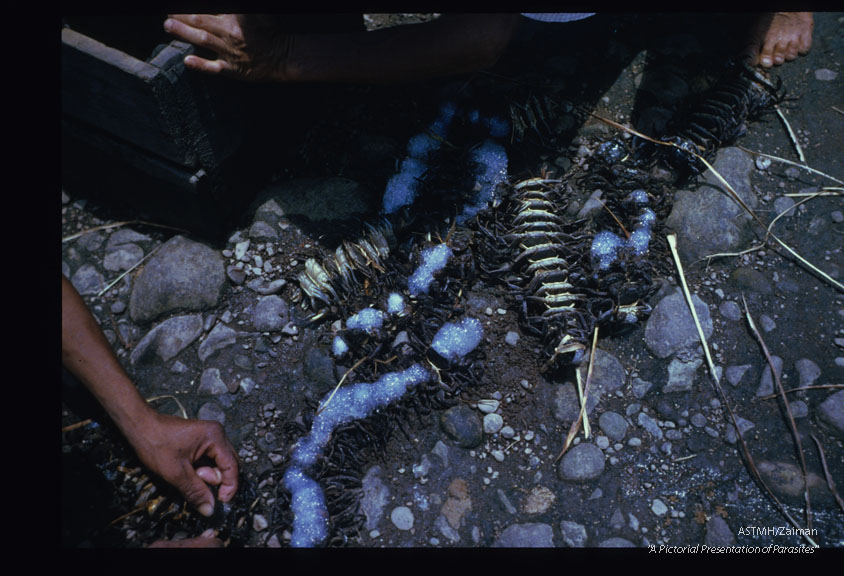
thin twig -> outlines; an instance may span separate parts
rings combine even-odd
[[[99,297],[106,292],[113,286],[117,283],[124,277],[147,259],[159,249],[163,244],[157,246],[128,269],[121,274],[95,295]]]
[[[586,408],[588,399],[589,387],[590,387],[595,355],[598,332],[598,327],[596,326],[593,333],[592,349],[590,355],[585,386],[582,395],[578,386],[578,390],[581,402],[581,407],[578,415],[571,426],[562,450],[554,460],[555,464],[565,453],[570,446],[580,427],[581,420],[583,421],[585,433],[588,437],[587,428],[588,430],[588,417]],[[576,370],[576,374],[579,380],[579,371]]]
[[[676,236],[670,233],[667,238],[679,275],[684,293],[701,341],[712,377],[719,384],[719,379],[712,360],[708,345],[697,315],[691,295],[686,282],[676,245]]]
[[[832,109],[839,113],[844,114],[844,110],[842,110],[838,108],[835,106],[831,106]]]
[[[316,413],[317,415],[325,409],[343,383],[347,376],[363,363],[363,362],[367,360],[368,356],[362,358],[343,374],[343,375],[324,404],[318,409]]]
[[[745,314],[752,332],[759,342],[770,368],[773,379],[776,383],[778,389],[782,400],[785,406],[790,428],[796,444],[803,476],[804,488],[804,497],[806,504],[806,515],[808,528],[811,529],[812,522],[810,497],[808,483],[808,476],[805,459],[803,452],[802,445],[791,410],[790,405],[785,394],[781,381],[764,340],[756,327],[748,308],[743,293],[742,300],[745,310]]]
[[[738,145],[735,146],[740,149],[753,155],[761,156],[800,168],[827,178],[841,184],[844,184],[844,182],[836,178],[825,173],[810,167],[808,165],[799,163],[775,156],[751,150]]]
[[[61,429],[62,433],[68,432],[78,428],[83,427],[89,424],[94,421],[92,419],[88,419],[69,425]]]
[[[784,114],[778,105],[773,106],[785,126],[790,137],[795,147],[801,162],[805,164],[806,162],[804,154],[800,145],[789,123]]]
[[[185,409],[176,397],[171,395],[162,395],[158,396],[152,397],[145,400],[149,403],[162,399],[172,399],[177,405],[179,409],[181,418],[184,419],[188,419],[188,417]]]
[[[817,385],[794,388],[783,391],[787,393],[803,391],[817,389],[839,389],[844,388],[844,384],[831,384],[827,385]],[[764,396],[758,398],[758,400],[762,400],[769,399],[777,397],[776,393]]]
[[[692,152],[694,156],[702,162],[726,187],[732,198],[762,226],[766,226],[761,220],[744,202],[730,185],[711,165],[705,158]],[[844,292],[844,285],[835,280],[802,257],[775,235],[771,233],[771,237],[797,259],[839,290]],[[592,116],[612,126],[640,137],[653,143],[682,149],[676,144],[655,139],[592,112],[587,112]],[[826,177],[844,185],[842,181],[804,165],[799,164],[780,158],[752,151],[739,146],[737,147],[749,153],[766,157],[794,165]]]
[[[840,508],[844,511],[844,502],[838,493],[835,484],[829,471],[827,465],[824,451],[820,442],[815,436],[814,434],[809,434],[814,441],[818,449],[822,465],[824,471],[828,486]]]
[[[145,221],[135,220],[123,221],[99,226],[84,230],[66,237],[62,238],[62,243],[70,241],[82,236],[96,231],[136,224],[141,225],[161,228],[181,232],[188,232],[187,230],[179,228]]]

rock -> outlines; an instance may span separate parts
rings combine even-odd
[[[90,264],[83,264],[70,278],[71,283],[80,295],[94,295],[98,293],[106,286],[102,275],[97,271],[96,267]]]
[[[770,365],[766,360],[759,386],[756,393],[756,397],[766,396],[774,393],[774,381]],[[783,362],[782,358],[772,355],[771,359],[777,378],[781,377]]]
[[[673,358],[668,367],[668,380],[666,384],[663,388],[663,392],[667,393],[674,392],[686,392],[692,389],[696,372],[703,362],[702,358],[695,358],[685,362],[678,358]]]
[[[129,228],[124,227],[116,230],[111,234],[106,244],[106,251],[112,250],[118,246],[130,243],[137,244],[147,243],[151,241],[150,237]]]
[[[389,503],[390,494],[389,489],[380,477],[381,467],[376,465],[370,468],[367,472],[362,481],[362,494],[360,503],[361,509],[364,513],[366,517],[366,530],[372,530],[378,527],[385,506]]]
[[[725,372],[725,376],[727,380],[731,385],[736,386],[739,384],[742,378],[749,368],[751,368],[751,365],[747,364],[746,365],[730,366],[726,368]]]
[[[736,542],[733,532],[723,518],[716,514],[710,517],[706,524],[704,542],[707,546],[718,547],[734,546]]]
[[[445,517],[441,514],[436,518],[434,525],[441,534],[453,543],[459,542],[460,538],[459,532],[449,525]]]
[[[831,395],[818,406],[818,414],[821,419],[835,429],[839,435],[844,435],[844,389]]]
[[[498,409],[500,405],[500,401],[495,399],[483,399],[478,401],[477,406],[479,410],[485,414],[493,413]]]
[[[628,423],[624,417],[617,413],[609,411],[602,414],[599,418],[598,423],[600,428],[609,439],[617,442],[623,439],[628,428]]]
[[[535,486],[528,494],[522,505],[522,511],[527,514],[540,514],[546,512],[552,506],[556,499],[555,494],[548,488],[544,486]]]
[[[431,452],[433,454],[439,457],[442,462],[444,468],[448,468],[449,458],[449,450],[448,446],[441,441],[438,440]]]
[[[736,302],[730,301],[723,301],[719,306],[719,311],[721,315],[729,320],[736,321],[741,320],[742,314],[741,310],[739,306]]]
[[[596,445],[584,442],[570,449],[561,460],[558,467],[558,474],[563,480],[578,481],[586,481],[593,480],[599,477],[604,470],[605,464],[605,457],[602,451]]]
[[[653,384],[638,377],[633,377],[631,384],[633,393],[635,398],[642,399],[648,392],[652,388]]]
[[[76,239],[76,245],[80,248],[89,253],[94,253],[100,249],[104,240],[104,236],[100,231],[95,231],[84,234]]]
[[[197,391],[198,394],[215,395],[223,394],[228,392],[228,387],[222,379],[221,374],[218,368],[206,368],[203,372],[200,378],[200,385]]]
[[[694,320],[688,308],[685,298],[680,290],[676,290],[657,303],[645,327],[645,342],[649,349],[659,358],[666,358],[682,349],[693,346],[697,346],[700,342]],[[692,300],[704,334],[708,338],[712,335],[713,327],[708,306],[694,294]]]
[[[767,333],[770,332],[776,328],[776,325],[773,319],[772,320],[769,316],[762,314],[759,319],[759,323],[764,331]]]
[[[237,332],[223,324],[217,324],[200,345],[198,351],[198,355],[201,361],[205,362],[212,354],[236,342],[237,336]]]
[[[282,278],[276,279],[268,282],[263,278],[256,278],[247,283],[248,288],[262,295],[269,295],[277,293],[282,287],[286,285],[286,280]]]
[[[132,351],[130,361],[133,365],[140,359],[146,356],[148,352],[153,351],[162,361],[167,362],[176,356],[200,336],[203,330],[203,322],[201,314],[174,317],[163,321],[148,332]]]
[[[799,377],[799,386],[804,387],[811,386],[820,377],[821,373],[820,367],[813,361],[807,358],[802,358],[795,361],[795,369],[797,370]]]
[[[793,400],[789,402],[792,415],[795,419],[798,418],[804,418],[808,416],[809,412],[808,406],[804,401],[800,400]]]
[[[505,341],[509,346],[514,347],[518,344],[520,337],[518,333],[509,330],[505,336]]]
[[[225,423],[226,416],[222,407],[217,402],[207,402],[200,407],[197,413],[197,418],[201,420],[217,421],[223,426]]]
[[[305,375],[320,389],[326,389],[335,387],[337,381],[334,361],[326,351],[318,348],[311,348],[305,355],[303,366]]]
[[[226,279],[223,259],[219,252],[205,245],[188,239],[182,236],[176,236],[161,246],[157,253],[151,257],[136,278],[129,303],[129,310],[132,320],[138,323],[146,323],[175,310],[200,310],[216,306],[219,301],[226,283]]]
[[[759,461],[756,465],[761,477],[773,492],[782,499],[797,505],[804,505],[804,495],[805,491],[801,466],[787,462]],[[813,506],[830,505],[834,503],[832,494],[829,490],[826,481],[817,474],[810,471],[807,477],[811,502]]]
[[[767,278],[755,269],[747,267],[741,267],[734,270],[729,276],[728,283],[738,291],[751,292],[767,295],[772,293],[773,289]]]
[[[664,516],[668,511],[668,507],[658,498],[653,500],[651,507],[651,511],[658,516]]]
[[[817,80],[824,81],[832,81],[836,79],[838,75],[838,73],[832,70],[825,68],[822,68],[815,70],[814,75]]]
[[[774,210],[777,215],[782,214],[782,218],[788,218],[792,217],[794,213],[793,208],[796,204],[792,198],[785,196],[780,196],[774,202]]]
[[[663,433],[659,426],[657,421],[641,411],[638,416],[638,422],[639,426],[644,428],[655,440],[663,440]]]
[[[524,524],[513,524],[504,529],[494,542],[492,547],[502,548],[538,548],[553,547],[553,530],[550,525],[541,523],[526,523]]]
[[[588,538],[586,528],[582,525],[572,521],[564,520],[560,522],[560,530],[564,544],[564,545],[575,548],[581,548],[585,547]]]
[[[483,436],[483,427],[480,419],[474,410],[462,404],[459,404],[443,412],[440,419],[440,424],[444,433],[459,446],[463,448],[472,448],[476,447],[481,443]]]
[[[576,219],[585,219],[603,210],[603,205],[601,202],[602,191],[600,189],[596,189],[586,201],[577,214]]]
[[[406,531],[412,529],[414,522],[414,517],[412,512],[407,506],[400,506],[393,509],[390,516],[392,522],[399,530]]]
[[[490,413],[485,415],[483,421],[483,428],[485,433],[490,434],[494,434],[498,432],[503,426],[503,418],[499,415],[494,413]]]
[[[702,178],[706,181],[693,191],[679,190],[675,193],[673,209],[665,224],[677,233],[678,251],[683,261],[690,264],[710,254],[734,251],[751,237],[750,217],[733,199],[711,172],[707,171]],[[752,209],[757,206],[756,196],[751,187],[750,178],[754,163],[750,155],[735,147],[730,147],[719,150],[713,166],[731,185],[740,198]]]
[[[135,244],[122,244],[109,251],[107,251],[103,260],[103,268],[109,271],[115,272],[128,270],[137,264],[144,257],[144,253],[143,249]]]
[[[255,514],[253,517],[253,531],[260,532],[264,530],[268,527],[268,521],[263,515],[259,514]]]
[[[625,382],[626,374],[620,361],[613,355],[599,348],[597,348],[595,357],[590,388],[590,394],[596,389],[608,392],[613,392],[622,386]]]
[[[229,265],[226,269],[226,274],[230,281],[234,284],[239,286],[243,284],[246,278],[246,274],[244,269],[234,265]]]
[[[598,544],[598,548],[633,548],[637,546],[630,541],[624,538],[618,537],[614,537],[604,540]]]
[[[573,421],[578,417],[581,407],[579,398],[574,383],[567,382],[560,385],[554,386],[554,395],[551,404],[551,410],[554,417],[559,420],[565,423],[569,423]],[[591,386],[586,403],[586,409],[587,415],[590,415],[601,399],[603,391],[597,387],[593,390]]]
[[[271,198],[256,211],[255,220],[262,220],[276,226],[282,216],[300,215],[313,220],[345,220],[367,212],[370,208],[364,200],[364,196],[358,183],[346,178],[338,177],[328,177],[326,178],[301,178],[274,184],[267,188],[267,193]]]
[[[241,389],[244,395],[249,395],[253,391],[256,385],[255,381],[251,378],[247,377],[242,379],[239,384],[240,391]]]
[[[446,519],[449,525],[455,530],[459,530],[464,516],[471,509],[472,505],[466,482],[461,478],[456,478],[448,485],[448,497],[441,509],[441,513]]]
[[[271,225],[261,220],[257,220],[251,226],[248,234],[250,239],[259,241],[266,240],[274,240],[278,238],[278,231]]]
[[[279,330],[285,326],[289,320],[288,304],[283,299],[276,295],[271,295],[260,298],[253,311],[252,320],[253,325],[256,330],[262,332],[271,332]]]

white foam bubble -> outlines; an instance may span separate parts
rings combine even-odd
[[[424,249],[421,254],[421,263],[408,280],[408,289],[411,295],[415,296],[421,293],[427,293],[431,282],[433,281],[434,274],[443,269],[452,255],[451,249],[445,244],[440,244]]]
[[[346,326],[348,329],[371,330],[382,327],[385,314],[381,311],[370,307],[371,308],[365,308],[347,319]]]
[[[333,396],[327,395],[321,404],[322,408],[315,416],[309,435],[300,439],[294,446],[291,458],[292,462],[283,478],[284,486],[291,494],[291,506],[294,517],[291,547],[312,547],[324,542],[328,535],[328,513],[323,492],[318,483],[308,476],[306,471],[316,464],[333,431],[338,425],[369,416],[373,411],[399,399],[412,387],[428,380],[431,375],[421,365],[415,364],[406,370],[386,374],[374,383],[359,383],[339,389]]]
[[[449,360],[464,356],[476,348],[480,342],[483,331],[480,321],[471,317],[464,317],[459,323],[447,323],[441,327],[434,337],[431,347],[439,354]]]
[[[388,302],[387,311],[391,314],[398,314],[404,310],[404,298],[400,294],[396,293],[391,293],[388,297]]]

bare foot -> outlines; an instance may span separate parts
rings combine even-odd
[[[745,53],[751,65],[758,65],[767,68],[795,60],[799,54],[806,54],[812,45],[813,17],[812,12],[779,12],[762,14],[753,27]]]
[[[187,538],[179,540],[160,540],[149,545],[149,548],[219,548],[223,547],[223,542],[218,538],[216,538],[213,529],[208,529],[200,537],[191,538]]]

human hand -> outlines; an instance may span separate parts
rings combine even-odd
[[[215,499],[209,486],[219,486],[218,495],[221,502],[229,502],[236,493],[238,482],[238,463],[234,449],[225,436],[221,425],[216,422],[197,420],[187,420],[153,412],[150,416],[151,420],[138,428],[138,433],[127,436],[143,464],[181,492],[188,502],[206,517],[213,515]],[[210,463],[194,467],[206,459]]]
[[[228,14],[216,15],[188,14],[172,14],[164,22],[164,30],[181,39],[216,53],[217,60],[211,60],[195,55],[185,57],[185,67],[212,74],[223,74],[246,80],[259,82],[274,81],[291,81],[293,74],[287,59],[290,49],[290,36],[278,32],[275,19],[269,16]]]
[[[766,68],[782,64],[786,61],[793,61],[801,54],[807,54],[811,46],[814,23],[812,12],[778,12],[760,15],[752,31],[745,50],[745,56],[751,65],[759,65]]]

